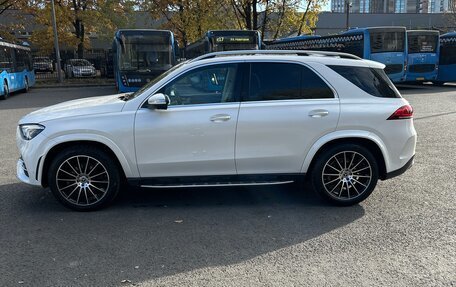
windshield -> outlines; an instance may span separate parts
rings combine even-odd
[[[50,62],[50,59],[45,57],[36,57],[35,59],[34,57],[34,62]]]
[[[398,31],[396,32],[370,32],[370,37],[371,53],[394,52],[404,52],[405,42],[405,31]]]
[[[127,99],[131,99],[136,97],[141,94],[146,90],[157,83],[171,73],[181,67],[189,61],[185,61],[185,62],[180,63],[168,70],[158,76],[149,82],[149,83],[144,86],[139,90],[128,96]]]
[[[119,40],[120,45],[119,68],[122,71],[127,71],[150,72],[153,70],[161,70],[170,69],[172,62],[172,48],[170,42],[170,36],[161,34],[146,34],[128,35],[122,34]]]
[[[435,53],[437,48],[438,39],[438,35],[408,35],[408,41],[409,53]]]

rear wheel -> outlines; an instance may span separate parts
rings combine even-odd
[[[9,89],[8,85],[6,81],[4,81],[3,88],[3,95],[0,95],[0,100],[6,100],[9,96]]]
[[[362,146],[354,144],[344,144],[332,147],[322,153],[315,163],[311,177],[312,183],[318,194],[326,200],[333,204],[346,206],[356,204],[367,198],[373,192],[378,180],[378,165],[376,159],[369,150]]]
[[[88,211],[100,209],[109,205],[119,192],[120,184],[121,180],[119,170],[111,157],[101,150],[90,146],[74,146],[64,150],[57,155],[49,167],[48,180],[50,188],[54,195],[62,204],[71,209],[79,211]]]

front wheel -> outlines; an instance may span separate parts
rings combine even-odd
[[[88,211],[100,209],[110,204],[119,192],[120,184],[121,180],[118,166],[114,163],[115,161],[102,150],[89,146],[74,146],[64,150],[57,155],[50,166],[48,176],[48,182],[51,190],[55,197],[65,206],[71,209],[79,211]]]
[[[342,144],[330,148],[322,153],[316,161],[312,171],[311,178],[313,186],[317,193],[326,200],[333,204],[346,206],[356,204],[364,200],[373,192],[378,180],[378,165],[376,159],[369,150],[362,146],[354,144]]]
[[[6,100],[9,96],[9,88],[7,82],[5,81],[3,85],[3,95],[0,95],[0,100]]]
[[[29,90],[29,84],[28,79],[29,78],[25,77],[24,82],[25,88],[24,86],[24,91],[26,94]]]

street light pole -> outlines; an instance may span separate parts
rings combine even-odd
[[[54,0],[51,0],[52,16],[53,27],[54,37],[54,47],[56,55],[56,66],[58,78],[58,82],[61,83],[63,82],[61,69],[60,56],[59,47],[57,30],[56,19],[55,13]]]
[[[346,20],[346,30],[349,30],[350,27],[349,23],[349,19],[350,11],[351,4],[349,0],[345,0],[345,4]]]

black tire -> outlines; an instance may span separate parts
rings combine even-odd
[[[433,81],[433,83],[432,81],[433,85],[440,86],[444,86],[445,82],[439,81]]]
[[[327,201],[334,205],[347,206],[356,204],[363,201],[373,192],[378,180],[378,164],[376,159],[368,149],[360,145],[354,144],[340,144],[342,145],[333,146],[322,152],[316,160],[311,171],[311,182],[317,194]]]
[[[98,210],[107,206],[114,200],[118,193],[121,185],[121,174],[118,167],[112,157],[107,154],[103,151],[95,147],[81,145],[83,146],[73,146],[65,149],[58,153],[53,160],[48,171],[48,181],[50,189],[54,195],[64,206],[77,211],[89,211]]]
[[[10,91],[9,93],[9,88],[7,82],[5,81],[3,85],[3,90],[4,88],[3,93],[4,91],[3,95],[0,95],[0,100],[5,100],[9,97]]]

